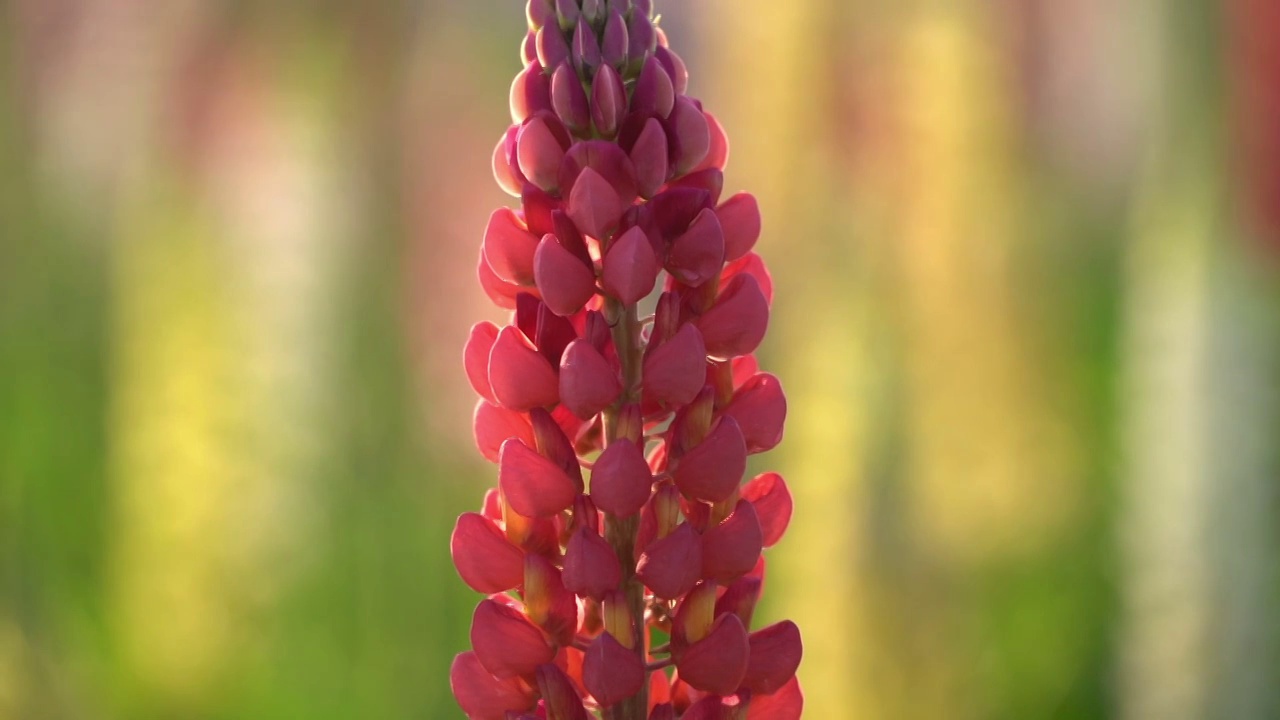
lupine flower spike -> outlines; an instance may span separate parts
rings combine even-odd
[[[770,450],[782,440],[786,401],[777,377],[759,371],[753,354],[766,332],[772,292],[769,274],[753,248],[762,231],[758,205],[749,193],[722,197],[728,144],[720,123],[687,93],[687,71],[654,21],[651,0],[528,0],[522,70],[511,85],[512,125],[495,147],[493,169],[499,185],[519,200],[518,208],[495,210],[485,231],[478,270],[481,287],[496,304],[512,312],[506,328],[483,322],[473,328],[464,352],[466,374],[479,397],[474,414],[475,441],[484,457],[497,464],[497,488],[489,491],[479,511],[460,515],[452,538],[452,558],[463,581],[485,597],[474,610],[470,649],[455,658],[451,686],[462,711],[473,720],[794,720],[804,704],[795,674],[802,655],[799,629],[788,621],[753,630],[753,612],[765,584],[762,550],[780,541],[793,509],[784,478],[769,472],[743,483],[748,455]]]

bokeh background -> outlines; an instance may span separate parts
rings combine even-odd
[[[719,117],[734,143],[726,189],[756,192],[767,223],[760,249],[774,272],[778,298],[762,361],[787,387],[791,409],[785,444],[753,463],[786,475],[799,507],[789,538],[771,552],[765,620],[793,616],[805,632],[808,717],[825,719],[1280,718],[1280,5],[1272,0],[804,0],[659,0],[664,27],[692,70],[691,90]],[[489,177],[490,150],[509,121],[506,98],[524,28],[518,0],[310,1],[8,0],[0,3],[0,719],[381,719],[458,717],[446,680],[477,598],[454,575],[447,551],[454,516],[476,505],[496,474],[472,448],[461,347],[471,323],[495,316],[472,277],[487,213],[506,199]]]

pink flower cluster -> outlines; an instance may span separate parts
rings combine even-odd
[[[747,193],[721,198],[728,144],[720,125],[686,92],[686,68],[654,23],[650,0],[529,0],[523,70],[511,86],[514,123],[496,147],[492,166],[501,186],[521,201],[519,210],[499,209],[489,219],[479,263],[480,284],[496,304],[513,312],[509,326],[474,326],[464,352],[467,375],[480,398],[473,417],[477,446],[498,468],[498,487],[488,492],[481,512],[460,515],[452,539],[452,558],[464,582],[484,595],[471,620],[471,650],[456,657],[450,676],[454,695],[467,716],[478,720],[611,718],[615,720],[789,720],[800,717],[803,701],[795,674],[801,658],[800,630],[788,620],[751,632],[752,616],[764,582],[763,549],[779,541],[790,519],[793,501],[782,477],[768,472],[742,484],[748,455],[773,449],[781,440],[787,404],[777,377],[759,371],[753,354],[766,332],[773,287],[762,260],[752,250],[762,230],[757,202]]]

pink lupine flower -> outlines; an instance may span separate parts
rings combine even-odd
[[[763,550],[779,542],[792,516],[792,498],[781,476],[766,472],[743,484],[748,455],[769,451],[781,442],[787,405],[779,379],[760,370],[753,353],[765,337],[773,289],[764,261],[753,250],[762,232],[758,203],[747,193],[724,195],[728,143],[722,125],[689,95],[686,66],[654,23],[651,0],[528,0],[523,69],[510,86],[512,125],[496,145],[491,161],[497,183],[519,203],[493,212],[483,236],[477,277],[486,295],[512,315],[504,328],[485,322],[473,327],[463,352],[466,377],[479,397],[472,422],[478,450],[497,467],[497,488],[487,492],[480,511],[460,515],[451,540],[452,557],[464,583],[484,595],[472,618],[470,650],[456,657],[449,680],[464,714],[477,720],[646,720],[790,720],[800,717],[804,702],[795,675],[802,653],[800,631],[789,620],[752,631],[753,614],[764,586]]]

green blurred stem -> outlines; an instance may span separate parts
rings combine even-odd
[[[604,419],[607,442],[611,443],[616,439],[618,415],[622,407],[639,399],[641,376],[640,322],[636,305],[624,306],[611,298],[606,305],[606,316],[612,324],[612,336],[622,367],[623,391],[618,403],[606,410]],[[643,586],[634,574],[636,562],[635,547],[639,514],[624,519],[605,513],[605,536],[617,555],[624,570],[622,589],[627,598],[636,633],[636,651],[644,662],[647,632],[644,620],[644,599]],[[647,720],[647,680],[636,695],[604,710],[604,720]]]

